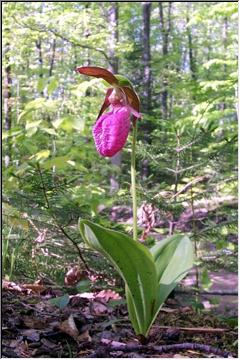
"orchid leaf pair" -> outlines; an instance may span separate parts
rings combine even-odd
[[[120,232],[107,229],[86,220],[82,220],[79,224],[81,234],[86,244],[91,248],[99,252],[103,255],[111,262],[125,282],[126,297],[128,306],[129,316],[136,334],[146,337],[165,300],[178,283],[192,266],[193,262],[193,252],[191,242],[187,236],[179,234],[171,236],[158,243],[149,250],[143,244]]]
[[[103,68],[97,67],[80,67],[75,70],[81,74],[104,79],[110,86],[107,90],[103,104],[98,115],[97,120],[93,128],[93,136],[97,150],[101,156],[107,157],[111,157],[115,155],[124,147],[129,133],[131,124],[130,120],[131,116],[135,119],[140,117],[140,101],[130,81],[125,77],[121,75],[115,75]],[[104,111],[111,105],[111,111],[105,114]]]

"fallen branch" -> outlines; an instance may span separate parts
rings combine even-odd
[[[205,175],[194,179],[184,186],[184,187],[171,197],[171,200],[181,194],[186,192],[188,189],[192,187],[192,185],[195,185],[199,183],[199,182],[203,182],[207,181],[212,177],[209,175]]]
[[[180,327],[162,326],[153,326],[153,327],[155,330],[160,329],[158,330],[165,329],[163,330],[173,329],[177,331],[180,331],[194,333],[224,333],[232,331],[231,329],[223,328],[214,328],[196,327],[190,327],[192,328],[186,327]]]
[[[197,289],[192,288],[194,287],[190,287],[188,288],[179,288],[175,289],[175,291],[176,293],[191,294],[197,291],[198,293],[198,294],[206,296],[206,295],[210,295],[227,296],[236,296],[238,295],[238,291],[236,290],[223,290],[225,291],[219,290],[214,290],[208,291]]]
[[[170,351],[189,350],[195,350],[213,354],[223,358],[232,357],[231,353],[227,351],[223,351],[218,348],[203,344],[193,343],[184,343],[168,345],[157,346],[145,345],[129,345],[122,343],[116,342],[106,339],[102,339],[103,345],[99,347],[97,351],[89,357],[107,357],[108,353],[113,351],[132,352],[130,351],[151,352],[162,354]]]

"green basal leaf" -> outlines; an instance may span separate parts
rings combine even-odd
[[[89,221],[83,220],[80,223],[80,231],[85,242],[92,248],[98,251],[107,257],[113,264],[119,272],[126,284],[127,288],[127,295],[129,315],[136,333],[145,335],[152,321],[153,311],[153,307],[156,301],[157,279],[157,275],[152,256],[147,248],[143,245],[135,241],[128,236],[122,233],[104,228]]]
[[[174,281],[179,281],[185,276],[187,271],[193,266],[193,251],[191,242],[188,236],[180,234],[176,234],[169,237],[165,239],[158,243],[154,246],[150,250],[153,256],[155,262],[159,284],[170,284]]]
[[[192,268],[193,264],[193,251],[192,244],[188,236],[179,234],[176,234],[165,239],[160,242],[151,248],[151,252],[153,256],[155,263],[159,285],[158,286],[158,298],[156,303],[155,312],[152,322],[154,321],[163,304],[171,292],[176,286],[186,275],[188,271]]]
[[[100,252],[108,258],[119,272],[125,282],[126,288],[126,297],[128,306],[129,316],[135,331],[139,335],[147,336],[151,326],[167,297],[177,284],[186,274],[193,264],[193,253],[191,241],[186,235],[174,235],[156,244],[150,251],[143,245],[122,233],[104,228],[89,221],[83,220],[80,223],[80,231],[85,242],[92,248]]]

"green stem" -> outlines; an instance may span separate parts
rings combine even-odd
[[[138,240],[137,229],[137,204],[136,185],[136,149],[137,129],[137,123],[135,118],[133,121],[133,133],[132,144],[131,163],[131,185],[132,197],[133,217],[133,239],[137,241]]]

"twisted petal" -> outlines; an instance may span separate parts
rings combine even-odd
[[[131,109],[127,106],[120,106],[118,107],[114,107],[112,111],[103,115],[98,119],[93,128],[93,135],[96,147],[99,154],[105,157],[111,157],[121,150],[125,144],[130,130],[130,121]]]

